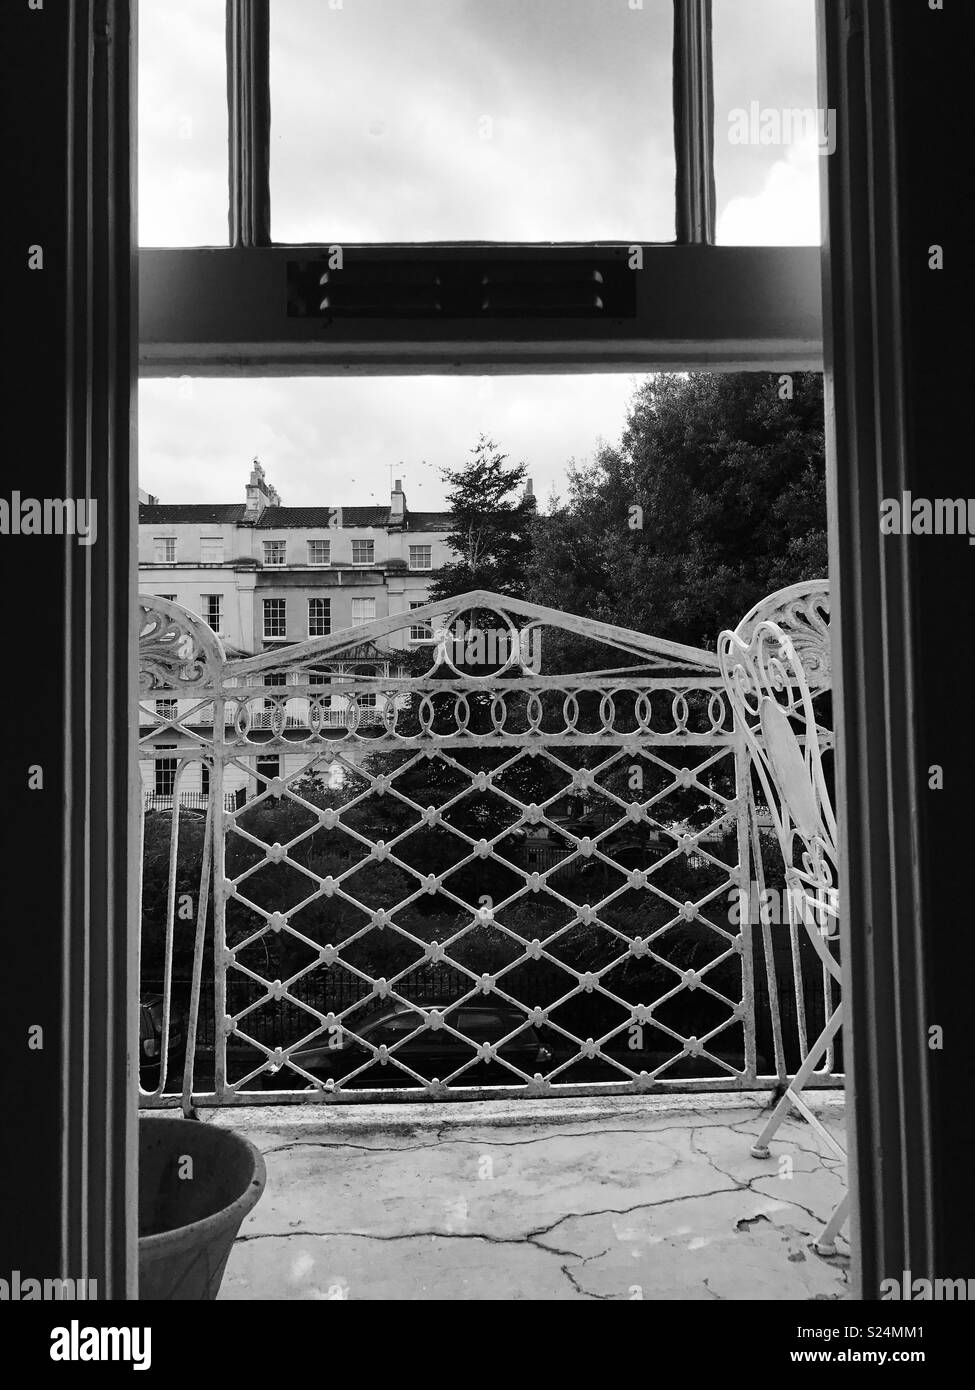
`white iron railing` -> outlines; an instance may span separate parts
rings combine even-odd
[[[149,761],[161,732],[154,702],[175,698],[181,714],[165,731],[176,766],[170,817],[144,852],[142,981],[165,998],[160,1067],[143,1075],[145,1104],[322,1101],[744,1089],[780,1083],[794,1062],[793,1017],[823,1008],[822,980],[784,936],[755,931],[746,905],[765,894],[766,865],[744,741],[731,716],[714,654],[488,593],[479,592],[259,656],[229,662],[211,629],[175,603],[143,596],[140,644],[142,756]],[[357,674],[355,652],[423,621],[439,634],[422,674],[408,673],[394,650],[382,676]],[[468,629],[504,636],[494,665],[463,666],[449,639],[464,614]],[[180,785],[205,762],[210,780],[205,827],[180,817]],[[321,680],[333,668],[343,708],[328,708]],[[836,1084],[839,1072],[822,1072],[818,1084]],[[286,682],[255,685],[270,673]]]

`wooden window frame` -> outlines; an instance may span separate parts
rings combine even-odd
[[[596,256],[622,262],[635,278],[633,313],[623,318],[560,318],[541,313],[480,319],[296,317],[288,314],[289,263],[320,260],[331,250],[328,244],[273,244],[270,235],[270,0],[227,0],[229,246],[195,248],[139,248],[140,368],[142,375],[322,375],[358,373],[482,373],[538,371],[774,370],[783,372],[822,368],[822,322],[819,248],[716,246],[711,0],[674,0],[674,114],[676,234],[674,243],[398,243],[342,244],[344,267],[439,259],[450,263],[519,260],[544,268],[572,258]]]

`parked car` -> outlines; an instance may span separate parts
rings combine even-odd
[[[142,994],[140,1001],[140,1078],[151,1081],[153,1086],[157,1083],[162,1054],[163,1018],[164,996],[160,993]],[[173,1066],[182,1064],[186,1040],[183,1020],[177,1008],[171,1003],[169,1030],[168,1063],[169,1080],[173,1080]]]
[[[457,1008],[448,1002],[426,1004],[424,1008],[445,1011],[447,1023],[471,1041],[459,1038],[445,1028],[423,1028],[420,1010],[396,1004],[380,1009],[363,1020],[349,1023],[359,1037],[347,1032],[291,1054],[296,1065],[321,1080],[342,1078],[372,1059],[371,1049],[366,1046],[396,1048],[391,1054],[425,1079],[445,1079],[474,1056],[477,1044],[501,1043],[497,1055],[530,1075],[547,1071],[552,1063],[552,1053],[532,1025],[524,1025],[525,1013],[511,1006],[492,1003],[469,1003]],[[518,1077],[500,1062],[478,1062],[461,1075],[454,1084],[469,1085],[517,1083]],[[391,1061],[384,1064],[374,1061],[353,1084],[365,1085],[418,1084]],[[273,1074],[265,1073],[264,1086],[270,1089],[294,1089],[308,1085],[291,1069],[286,1067]],[[500,1041],[521,1028],[505,1042]]]

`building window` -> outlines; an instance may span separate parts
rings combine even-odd
[[[308,671],[307,676],[308,687],[328,687],[331,682],[331,676],[329,672],[323,671]],[[324,709],[331,708],[331,694],[314,695],[314,701]]]
[[[430,642],[434,640],[431,622],[424,622],[411,625],[409,642]],[[425,603],[421,602],[410,602],[410,611],[424,607]]]
[[[308,565],[317,566],[326,566],[330,564],[330,540],[315,539],[307,542]]]
[[[256,771],[260,777],[268,779],[280,777],[280,755],[264,755],[256,759]],[[265,782],[258,780],[258,794],[266,790]]]
[[[207,594],[202,596],[203,604],[203,615],[208,625],[218,634],[222,631],[222,594]]]
[[[175,753],[175,745],[157,745],[160,754],[165,747],[166,755],[161,756],[157,755],[154,762],[154,788],[156,796],[172,796],[175,790],[178,761],[177,757],[171,755],[171,751]]]
[[[158,594],[154,596],[166,601],[175,602],[177,601],[175,594]]]
[[[352,626],[360,625],[376,620],[376,598],[368,598],[352,599]]]
[[[222,564],[224,559],[224,541],[222,537],[214,538],[201,538],[201,563],[208,564]]]
[[[210,789],[210,769],[207,761],[201,762],[201,792],[204,797],[208,797]]]
[[[287,542],[283,540],[265,540],[263,544],[264,566],[284,566],[286,562],[286,552]]]
[[[156,714],[165,720],[174,720],[177,716],[177,703],[176,699],[163,699],[155,701],[155,708]]]
[[[279,639],[287,637],[286,599],[263,599],[263,634],[265,640]]]
[[[409,550],[409,570],[432,570],[432,545],[410,545]]]
[[[268,687],[284,687],[287,683],[287,678],[285,672],[265,672],[263,676],[263,686]],[[276,700],[272,698],[265,698],[263,706],[265,714],[273,714],[278,707]]]
[[[330,599],[318,598],[310,598],[308,602],[308,637],[317,637],[329,635],[331,630]]]
[[[352,544],[352,558],[354,566],[370,566],[374,564],[375,543],[373,540],[353,539]]]
[[[155,563],[176,563],[176,539],[168,537],[156,537],[154,541]]]

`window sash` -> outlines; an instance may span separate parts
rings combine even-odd
[[[155,795],[172,796],[175,792],[176,780],[178,771],[179,759],[170,750],[174,746],[166,745],[167,752],[161,756],[157,754],[154,759],[154,766],[153,770]]]
[[[222,605],[223,594],[203,595],[204,618],[208,625],[217,633],[221,631],[223,614]]]
[[[286,600],[280,599],[263,599],[263,634],[265,639],[287,636],[287,629]]]
[[[409,550],[409,570],[420,571],[432,569],[432,545],[410,545]]]
[[[308,599],[308,637],[314,637],[330,635],[331,629],[331,623],[330,600],[317,598]]]
[[[375,620],[376,616],[376,602],[375,598],[352,599],[352,626],[362,625]]]
[[[155,537],[154,542],[154,557],[156,563],[176,563],[176,538],[170,537]]]
[[[352,544],[352,565],[361,567],[375,565],[375,542],[371,540],[353,539]]]
[[[419,624],[411,624],[409,632],[409,642],[414,643],[430,643],[434,641],[432,622],[424,622]],[[409,608],[411,612],[425,606],[423,601],[410,601]]]
[[[312,565],[330,565],[330,541],[314,539],[307,542],[307,564]]]
[[[201,538],[201,563],[223,563],[224,557],[224,538]]]
[[[674,123],[676,166],[676,242],[664,245],[603,244],[599,253],[628,262],[635,248],[641,252],[632,318],[554,318],[541,309],[509,317],[436,321],[395,317],[361,320],[336,317],[322,334],[322,319],[288,314],[288,262],[325,261],[328,246],[295,247],[271,244],[269,179],[270,111],[268,0],[228,0],[228,53],[230,245],[222,249],[140,248],[140,365],[143,374],[343,374],[401,368],[418,371],[651,370],[823,370],[820,247],[715,247],[711,0],[674,0]],[[595,254],[596,245],[401,245],[342,246],[344,261],[364,265],[397,260],[529,257],[546,267],[569,255]]]
[[[264,540],[263,545],[263,564],[269,567],[286,565],[287,547],[287,540]]]

